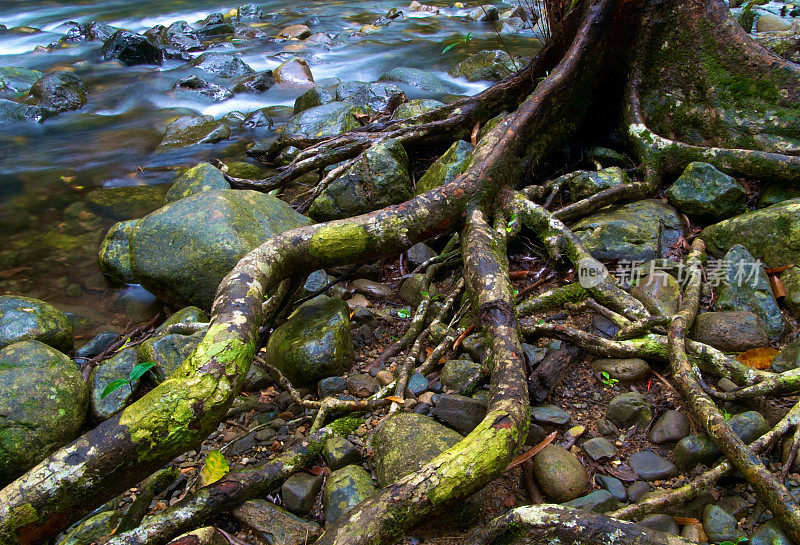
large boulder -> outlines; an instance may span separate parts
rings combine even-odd
[[[606,189],[616,186],[630,183],[630,179],[625,171],[618,167],[610,167],[595,171],[576,171],[565,176],[573,202],[586,198]]]
[[[314,107],[303,110],[288,121],[283,130],[284,134],[310,138],[333,137],[343,132],[351,130],[361,126],[355,116],[357,114],[364,114],[368,112],[363,108],[346,103],[334,101]]]
[[[102,50],[103,57],[107,60],[115,59],[127,65],[150,64],[160,65],[163,61],[163,53],[160,48],[152,43],[144,36],[125,30],[117,30],[104,44]]]
[[[367,107],[378,112],[383,112],[395,108],[405,100],[405,94],[396,84],[390,83],[368,83],[356,81],[348,81],[339,85],[336,90],[336,101],[351,103],[358,106]]]
[[[220,77],[225,78],[236,78],[256,73],[255,71],[237,56],[233,54],[208,52],[200,55],[189,62],[190,66],[215,74]]]
[[[364,213],[408,200],[412,195],[412,188],[408,165],[408,157],[402,145],[397,140],[391,139],[377,144],[362,154],[355,164],[328,185],[314,201],[309,210],[309,215],[318,220],[326,220],[342,218]]]
[[[703,219],[721,220],[746,211],[747,192],[730,176],[718,170],[710,164],[701,162],[691,162],[666,193],[667,200],[685,214]]]
[[[379,81],[386,82],[393,82],[403,84],[409,87],[437,94],[444,94],[450,91],[449,87],[443,81],[433,74],[424,70],[414,68],[402,67],[397,67],[383,74],[379,77]]]
[[[203,162],[187,170],[175,180],[164,198],[165,203],[170,203],[201,192],[217,189],[230,189],[230,185],[227,181],[222,173],[219,169],[207,162]]]
[[[683,234],[684,222],[673,208],[661,200],[644,200],[599,211],[574,225],[573,230],[595,259],[604,260],[616,259],[632,262],[637,261],[642,262],[667,256],[669,250]]]
[[[11,295],[1,295],[0,300],[0,348],[22,341],[35,340],[51,346],[63,352],[71,352],[74,342],[72,324],[66,314],[48,303],[27,297]]]
[[[224,122],[215,120],[212,115],[205,116],[181,116],[167,126],[164,136],[157,151],[161,151],[173,148],[178,148],[198,144],[215,143],[227,139],[231,133],[230,127]]]
[[[0,445],[0,487],[6,484],[60,447],[76,437],[80,430],[86,414],[88,399],[88,390],[78,368],[68,357],[53,348],[35,340],[14,343],[0,350]]]
[[[372,436],[371,443],[374,453],[374,470],[380,487],[384,487],[417,470],[440,454],[454,445],[462,439],[461,435],[429,417],[414,413],[397,413],[383,420]]]
[[[70,72],[57,71],[46,74],[31,87],[30,94],[36,100],[36,104],[49,116],[55,115],[62,112],[81,108],[87,101],[86,89],[82,80],[76,75]]]
[[[709,252],[716,256],[722,256],[736,244],[743,244],[754,257],[761,259],[767,267],[778,267],[797,264],[800,260],[800,197],[781,202],[772,206],[733,217],[707,227],[701,232],[700,237],[706,242]]]
[[[341,374],[350,367],[353,357],[353,346],[350,328],[349,308],[343,300],[322,295],[303,304],[292,313],[285,323],[275,329],[268,342],[265,359],[276,367],[295,385],[307,385],[316,383],[320,379]]]
[[[125,284],[136,283],[131,267],[130,258],[130,236],[139,220],[129,220],[116,223],[110,228],[101,244],[98,254],[98,263],[100,271],[111,284],[119,286]]]
[[[279,199],[259,192],[228,190],[205,191],[166,205],[141,219],[133,225],[126,224],[124,229],[112,227],[101,248],[100,257],[101,267],[105,273],[113,278],[133,278],[150,291],[167,302],[176,306],[195,305],[206,309],[210,308],[216,289],[223,278],[245,254],[268,239],[286,230],[310,224],[311,220],[293,210]],[[126,237],[131,270],[117,269],[125,266],[124,253]]]
[[[721,311],[703,313],[697,316],[691,335],[692,339],[712,346],[726,352],[743,352],[750,349],[767,346],[769,339],[766,327],[760,318],[751,312],[745,311]]]
[[[462,140],[458,140],[450,146],[447,151],[438,158],[428,169],[419,180],[416,185],[415,192],[418,195],[450,182],[465,171],[471,159],[474,146],[470,143]]]

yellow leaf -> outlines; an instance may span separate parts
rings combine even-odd
[[[761,347],[759,348],[755,348],[742,353],[737,358],[738,361],[752,368],[760,370],[768,369],[774,357],[780,353],[778,351],[770,347]]]
[[[395,403],[400,404],[404,404],[404,400],[402,398],[395,396],[387,396],[386,399]]]
[[[204,465],[200,473],[200,480],[201,486],[206,486],[215,482],[222,478],[230,469],[228,464],[223,454],[218,450],[213,450],[207,454]]]

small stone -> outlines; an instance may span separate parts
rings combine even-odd
[[[333,472],[326,482],[323,497],[323,503],[326,523],[333,523],[354,506],[374,494],[376,489],[369,473],[361,467],[356,465],[349,465]]]
[[[351,375],[347,378],[347,388],[355,397],[365,398],[375,393],[378,388],[377,380],[367,373],[359,373]]]
[[[792,545],[792,541],[785,533],[776,521],[771,521],[758,527],[750,539],[750,545]]]
[[[586,495],[564,503],[562,505],[573,508],[602,513],[616,509],[618,506],[618,502],[610,492],[606,490],[596,490]]]
[[[669,410],[659,417],[651,429],[649,436],[649,440],[653,443],[658,444],[681,440],[689,434],[690,426],[688,418],[682,413],[676,410]]]
[[[613,358],[600,358],[591,362],[592,369],[600,373],[604,372],[608,373],[609,378],[618,380],[621,382],[639,382],[647,378],[651,373],[651,369],[647,362],[638,358],[627,358],[623,359]]]
[[[642,426],[646,426],[652,420],[652,411],[649,404],[642,395],[635,392],[627,392],[617,396],[610,401],[606,411],[606,417],[617,426],[626,427],[636,424]]]
[[[395,375],[390,371],[384,369],[378,372],[375,377],[381,386],[386,386],[392,383],[395,379]]]
[[[314,79],[311,71],[305,60],[298,58],[294,58],[283,63],[273,70],[273,76],[277,84],[314,84]]]
[[[558,502],[570,501],[581,495],[588,485],[588,476],[585,469],[574,454],[561,447],[554,445],[547,445],[532,458],[534,476],[540,488],[545,495]]]
[[[309,27],[305,25],[300,24],[296,24],[285,27],[278,33],[277,37],[281,38],[302,40],[307,38],[311,36],[311,31]]]
[[[430,259],[437,256],[437,253],[424,243],[421,242],[414,245],[406,251],[406,255],[410,263],[415,267],[422,265]]]
[[[680,536],[687,541],[698,543],[708,542],[708,539],[703,529],[702,524],[694,523],[683,526]]]
[[[476,375],[480,375],[482,372],[480,365],[469,360],[447,360],[444,365],[440,377],[442,383],[445,387],[460,393],[471,381]]]
[[[653,514],[641,519],[638,524],[645,527],[662,532],[674,535],[679,535],[680,531],[680,527],[679,526],[673,517],[665,514]]]
[[[430,391],[426,391],[419,395],[418,398],[419,402],[428,406],[431,407],[435,404],[438,399],[438,394]]]
[[[383,284],[366,279],[355,279],[351,284],[356,291],[357,292],[374,299],[385,300],[393,299],[394,294],[391,288]]]
[[[305,473],[297,473],[288,478],[281,487],[281,495],[285,505],[290,511],[300,514],[307,514],[313,509],[317,495],[322,487],[323,481],[323,477]]]
[[[629,502],[634,503],[638,502],[641,497],[653,490],[652,486],[648,483],[644,481],[636,481],[628,487],[627,493],[627,497]]]
[[[790,22],[776,15],[769,13],[762,13],[756,22],[756,32],[772,32],[789,30],[792,26]]]
[[[707,436],[701,435],[693,435],[682,439],[677,444],[674,450],[674,459],[681,468],[691,469],[700,463],[707,464],[712,462],[722,453]],[[737,434],[745,443],[750,443],[768,431],[770,427],[762,415],[754,411],[749,411],[731,417],[728,422],[733,432]]]
[[[333,471],[349,465],[358,463],[361,459],[361,455],[357,448],[348,440],[338,435],[333,435],[326,440],[323,449],[323,456],[327,464]]]
[[[611,442],[604,438],[593,438],[583,443],[582,448],[592,460],[597,461],[604,459],[609,459],[615,457],[617,453],[617,449]]]
[[[776,373],[779,373],[800,367],[800,335],[796,339],[791,342],[776,356],[772,359],[770,370]]]
[[[428,379],[418,372],[414,372],[409,378],[407,388],[412,394],[416,396],[420,394],[425,391],[429,387],[429,383]]]
[[[739,537],[743,537],[743,533],[739,529],[735,519],[722,509],[715,505],[707,505],[704,510],[702,520],[705,532],[710,542],[717,543],[724,541],[731,541],[735,543],[738,541]]]
[[[750,349],[766,346],[770,340],[765,327],[760,318],[751,312],[741,311],[723,311],[721,312],[711,312],[700,314],[697,318],[691,335],[693,339],[712,346],[725,352],[743,352]]]
[[[531,420],[541,424],[547,424],[555,426],[563,426],[571,421],[571,417],[568,412],[554,405],[547,404],[545,405],[535,406],[531,407]]]
[[[662,271],[657,271],[647,275],[636,287],[631,290],[631,295],[643,303],[647,310],[656,315],[661,315],[669,317],[677,313],[682,296],[682,290],[677,280],[672,276]]]
[[[626,489],[622,482],[616,478],[608,475],[596,474],[595,479],[600,486],[611,493],[613,497],[619,501],[626,501]]]
[[[467,397],[455,394],[446,394],[440,396],[433,413],[434,417],[446,424],[465,434],[471,432],[481,421],[484,417],[486,412],[486,406],[483,402]]]
[[[320,399],[321,398],[332,396],[343,393],[347,387],[347,380],[343,377],[337,376],[322,379],[318,383],[317,388]]]
[[[609,420],[601,419],[596,422],[597,427],[600,434],[607,437],[618,437],[621,433],[618,427],[614,423]]]
[[[632,454],[629,458],[629,463],[632,469],[643,479],[648,481],[671,478],[678,473],[678,468],[670,461],[650,451],[642,451]]]

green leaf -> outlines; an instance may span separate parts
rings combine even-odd
[[[213,450],[207,454],[204,465],[200,472],[200,478],[201,486],[206,486],[217,481],[227,474],[230,468],[223,454],[218,450]]]
[[[147,362],[136,365],[132,370],[129,375],[129,380],[132,382],[138,379],[144,375],[148,371],[155,366],[155,362]]]
[[[108,384],[104,389],[101,394],[100,398],[101,400],[119,388],[129,383],[129,381],[125,379],[116,379]]]
[[[458,45],[461,42],[457,42],[447,46],[443,49],[441,54],[444,54]]]
[[[399,309],[398,309],[396,313],[398,317],[403,318],[408,318],[410,317],[410,313],[408,309],[403,308]]]

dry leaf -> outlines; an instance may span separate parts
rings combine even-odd
[[[774,357],[780,352],[771,347],[761,347],[748,350],[740,354],[737,358],[738,361],[754,369],[763,370],[769,368],[770,365]]]
[[[773,293],[776,298],[786,297],[787,293],[785,286],[778,276],[770,276],[771,285]]]
[[[700,524],[699,520],[695,518],[685,517],[674,516],[673,519],[674,518],[677,524],[681,525]]]
[[[480,129],[480,122],[478,122],[473,128],[471,135],[471,142],[473,146],[477,146],[477,139]]]
[[[206,486],[217,481],[227,474],[230,468],[223,454],[218,450],[213,450],[207,454],[204,465],[200,473],[200,478],[201,486]]]
[[[13,276],[18,273],[32,269],[29,267],[16,267],[14,268],[0,271],[0,278],[5,279],[9,278]]]
[[[402,405],[404,402],[405,401],[401,398],[397,396],[387,396],[386,399],[395,403],[400,404]]]
[[[507,466],[506,471],[518,466],[534,456],[553,441],[557,435],[557,432],[553,432],[538,444],[524,453],[517,457]]]

